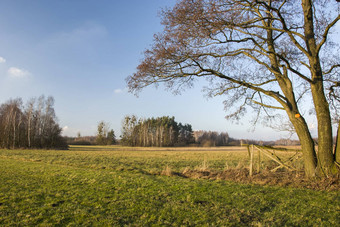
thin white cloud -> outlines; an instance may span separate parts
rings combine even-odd
[[[5,63],[6,61],[6,59],[0,56],[0,63]]]
[[[122,93],[124,91],[121,89],[115,89],[114,92],[116,94]]]
[[[30,74],[29,72],[23,69],[21,69],[14,67],[10,67],[7,72],[10,77],[17,78],[23,78],[29,76]]]
[[[122,89],[120,88],[116,89],[114,91],[115,94],[119,94],[123,93],[127,91],[127,88]]]

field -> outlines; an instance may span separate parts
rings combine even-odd
[[[237,147],[211,148],[135,148],[115,146],[104,147],[94,146],[72,146],[70,150],[65,151],[47,150],[0,150],[0,226],[28,225],[33,226],[39,225],[44,226],[64,225],[73,226],[121,226],[125,225],[140,226],[160,225],[189,226],[226,226],[230,225],[245,226],[259,226],[263,225],[278,226],[338,226],[340,222],[340,190],[314,190],[301,187],[263,184],[259,181],[238,182],[225,180],[222,173],[236,174],[235,169],[244,170],[244,175],[249,162],[247,149]],[[273,164],[269,159],[262,158],[262,169]],[[301,167],[301,163],[297,162],[296,167]]]

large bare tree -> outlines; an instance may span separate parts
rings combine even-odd
[[[126,79],[131,92],[137,92],[148,85],[163,83],[169,88],[179,92],[185,86],[192,86],[197,78],[206,78],[210,81],[208,89],[211,95],[227,95],[226,107],[238,105],[228,116],[237,118],[247,110],[247,106],[253,107],[259,113],[263,112],[270,117],[274,115],[273,111],[284,111],[294,128],[301,143],[304,156],[305,174],[310,177],[317,175],[328,176],[337,172],[336,158],[332,139],[332,117],[339,119],[336,111],[339,106],[340,66],[338,44],[331,41],[333,28],[339,20],[339,3],[335,0],[187,0],[181,0],[171,9],[164,10],[162,14],[163,32],[155,36],[153,47],[147,51],[135,74]],[[317,152],[302,108],[310,97],[318,124],[318,150]]]

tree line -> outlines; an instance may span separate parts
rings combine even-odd
[[[186,145],[194,142],[192,127],[190,124],[184,124],[176,122],[174,117],[170,117],[166,116],[155,118],[146,118],[148,119],[138,118],[134,115],[130,116],[126,116],[122,123],[122,133],[120,142],[122,145],[133,146],[142,146],[146,147],[150,146],[161,147],[181,145]]]
[[[191,124],[184,124],[178,123],[180,129],[177,133],[178,137],[176,143],[169,146],[190,146],[207,147],[230,146],[241,146],[247,144],[261,145],[268,146],[298,146],[302,144],[297,140],[287,139],[283,139],[283,138],[273,141],[254,140],[248,139],[239,139],[228,136],[230,135],[226,132],[222,132],[201,130],[193,131]],[[69,145],[110,145],[119,144],[123,145],[130,146],[132,140],[130,136],[130,144],[127,140],[127,137],[122,135],[121,138],[123,140],[116,139],[114,130],[110,129],[109,123],[102,121],[100,121],[97,126],[97,132],[95,136],[81,136],[79,131],[77,137],[64,137]],[[138,142],[140,143],[135,143],[135,146],[151,146],[150,143]],[[151,140],[144,135],[139,135],[139,139],[141,137],[147,141]],[[135,138],[138,138],[137,127],[135,133]],[[314,139],[316,144],[318,139]],[[127,121],[125,118],[123,122]],[[334,136],[334,142],[336,139]],[[124,124],[121,126],[124,127]]]
[[[81,137],[79,132],[77,138],[68,138],[68,143],[74,145],[108,145],[119,144],[129,146],[138,146],[145,147],[156,146],[160,147],[183,146],[217,147],[220,146],[241,146],[245,144],[250,144],[272,146],[279,145],[290,146],[296,146],[301,144],[298,140],[285,139],[281,139],[274,141],[262,141],[246,139],[238,139],[230,137],[227,132],[207,131],[203,130],[193,131],[191,124],[184,124],[176,122],[174,117],[162,116],[164,117],[150,118],[145,119],[141,118],[139,119],[134,115],[130,116],[126,116],[122,122],[122,133],[120,141],[116,139],[114,131],[110,128],[109,123],[102,121],[98,122],[96,136]]]
[[[38,98],[32,98],[24,105],[21,98],[11,99],[0,105],[0,147],[9,149],[22,148],[43,148],[47,149],[52,148],[57,148],[62,149],[67,148],[67,143],[61,135],[62,130],[57,122],[57,118],[54,109],[54,98],[50,96],[46,98],[43,95]]]

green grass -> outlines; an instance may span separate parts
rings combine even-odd
[[[236,165],[247,155],[244,151],[234,151],[223,149],[169,149],[152,149],[113,147],[72,147],[70,151],[0,150],[0,226],[15,226],[20,225],[39,226],[122,226],[126,225],[141,226],[161,225],[188,226],[257,226],[261,225],[280,226],[337,226],[340,222],[340,192],[330,192],[278,187],[241,184],[224,181],[215,181],[155,175],[163,170],[166,164],[179,171],[187,166],[194,167],[202,164],[202,160],[207,160],[210,168],[223,169],[226,161]]]
[[[91,168],[106,169],[144,173],[159,174],[168,165],[174,172],[181,172],[186,168],[195,169],[199,168],[204,164],[208,165],[210,170],[222,171],[226,168],[244,167],[249,165],[248,153],[246,148],[234,147],[210,148],[136,148],[116,146],[71,146],[71,149],[67,151],[41,150],[4,150],[0,152],[0,157],[38,162],[43,162],[48,163]],[[263,165],[271,165],[272,161],[266,157],[262,157]],[[283,152],[279,152],[282,157],[292,155],[292,153]],[[300,162],[296,163],[301,166]]]

